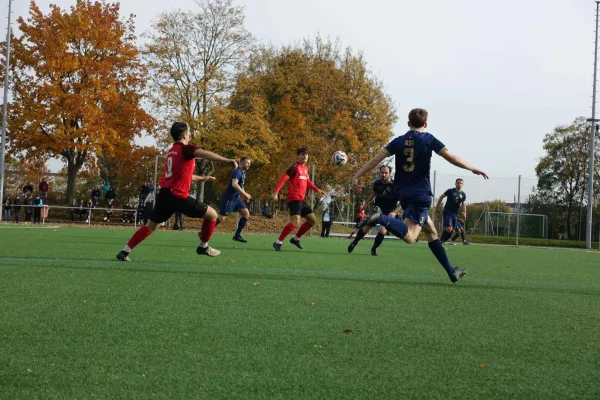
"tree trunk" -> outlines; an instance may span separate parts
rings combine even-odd
[[[82,167],[88,152],[79,153],[79,151],[75,157],[73,150],[68,150],[62,153],[65,158],[67,162],[67,171],[68,177],[67,182],[66,197],[68,206],[72,204],[75,196],[76,182],[76,178],[78,173]]]
[[[209,175],[213,172],[214,168],[212,162],[207,160],[201,159],[196,159],[196,168],[198,176],[205,176]],[[196,197],[199,201],[204,202],[205,192],[205,182],[198,182],[196,186]]]

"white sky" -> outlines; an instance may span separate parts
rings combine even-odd
[[[542,153],[542,137],[559,124],[567,124],[580,115],[591,116],[591,107],[595,2],[590,0],[506,0],[499,2],[476,0],[362,0],[237,0],[236,4],[246,6],[246,26],[261,43],[288,44],[319,33],[325,37],[340,38],[343,45],[363,51],[372,71],[382,79],[398,110],[399,121],[395,128],[395,134],[404,133],[406,116],[411,107],[424,107],[430,111],[429,130],[453,151],[495,177],[535,176],[535,166]],[[175,8],[190,9],[195,7],[193,0],[122,0],[122,15],[135,14],[138,34],[148,30],[157,13]],[[29,0],[13,0],[13,20],[28,13]],[[455,174],[458,170],[436,157],[432,168],[442,173]],[[76,0],[38,0],[39,4],[45,12],[51,2],[67,8]],[[3,17],[0,29],[5,33],[6,21]],[[1,7],[1,17],[6,16],[8,8]],[[6,6],[9,0],[0,0]]]

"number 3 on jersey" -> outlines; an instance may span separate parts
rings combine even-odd
[[[404,148],[403,153],[406,157],[406,162],[403,166],[403,170],[406,172],[413,172],[415,168],[414,159],[414,149],[412,148]]]
[[[167,160],[167,171],[165,175],[165,178],[169,178],[172,177],[173,172],[172,171],[173,162],[172,157],[168,157]]]

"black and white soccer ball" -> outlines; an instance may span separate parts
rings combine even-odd
[[[340,166],[344,166],[348,161],[348,157],[346,153],[338,150],[339,151],[334,152],[332,156],[332,161],[333,165]]]

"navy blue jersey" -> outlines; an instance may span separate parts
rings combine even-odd
[[[443,210],[444,213],[448,213],[455,214],[457,213],[461,205],[466,199],[466,194],[460,190],[460,192],[454,188],[452,188],[447,190],[444,194],[447,196],[447,200]]]
[[[377,179],[373,184],[373,190],[376,194],[375,201],[375,205],[379,207],[384,213],[388,213],[394,210],[397,205],[399,200],[398,195],[395,190],[393,179],[388,183],[384,183],[381,179]]]
[[[433,152],[439,153],[446,146],[428,132],[408,131],[407,133],[391,141],[385,148],[390,154],[395,155],[395,173],[394,182],[396,191],[401,198],[413,198],[421,196],[433,196],[431,189],[430,178],[431,157]]]
[[[228,185],[224,193],[223,192],[223,197],[227,197],[229,199],[236,199],[240,197],[240,193],[233,188],[233,180],[237,180],[238,185],[244,190],[245,175],[247,174],[243,170],[238,167],[233,172],[230,177]]]

